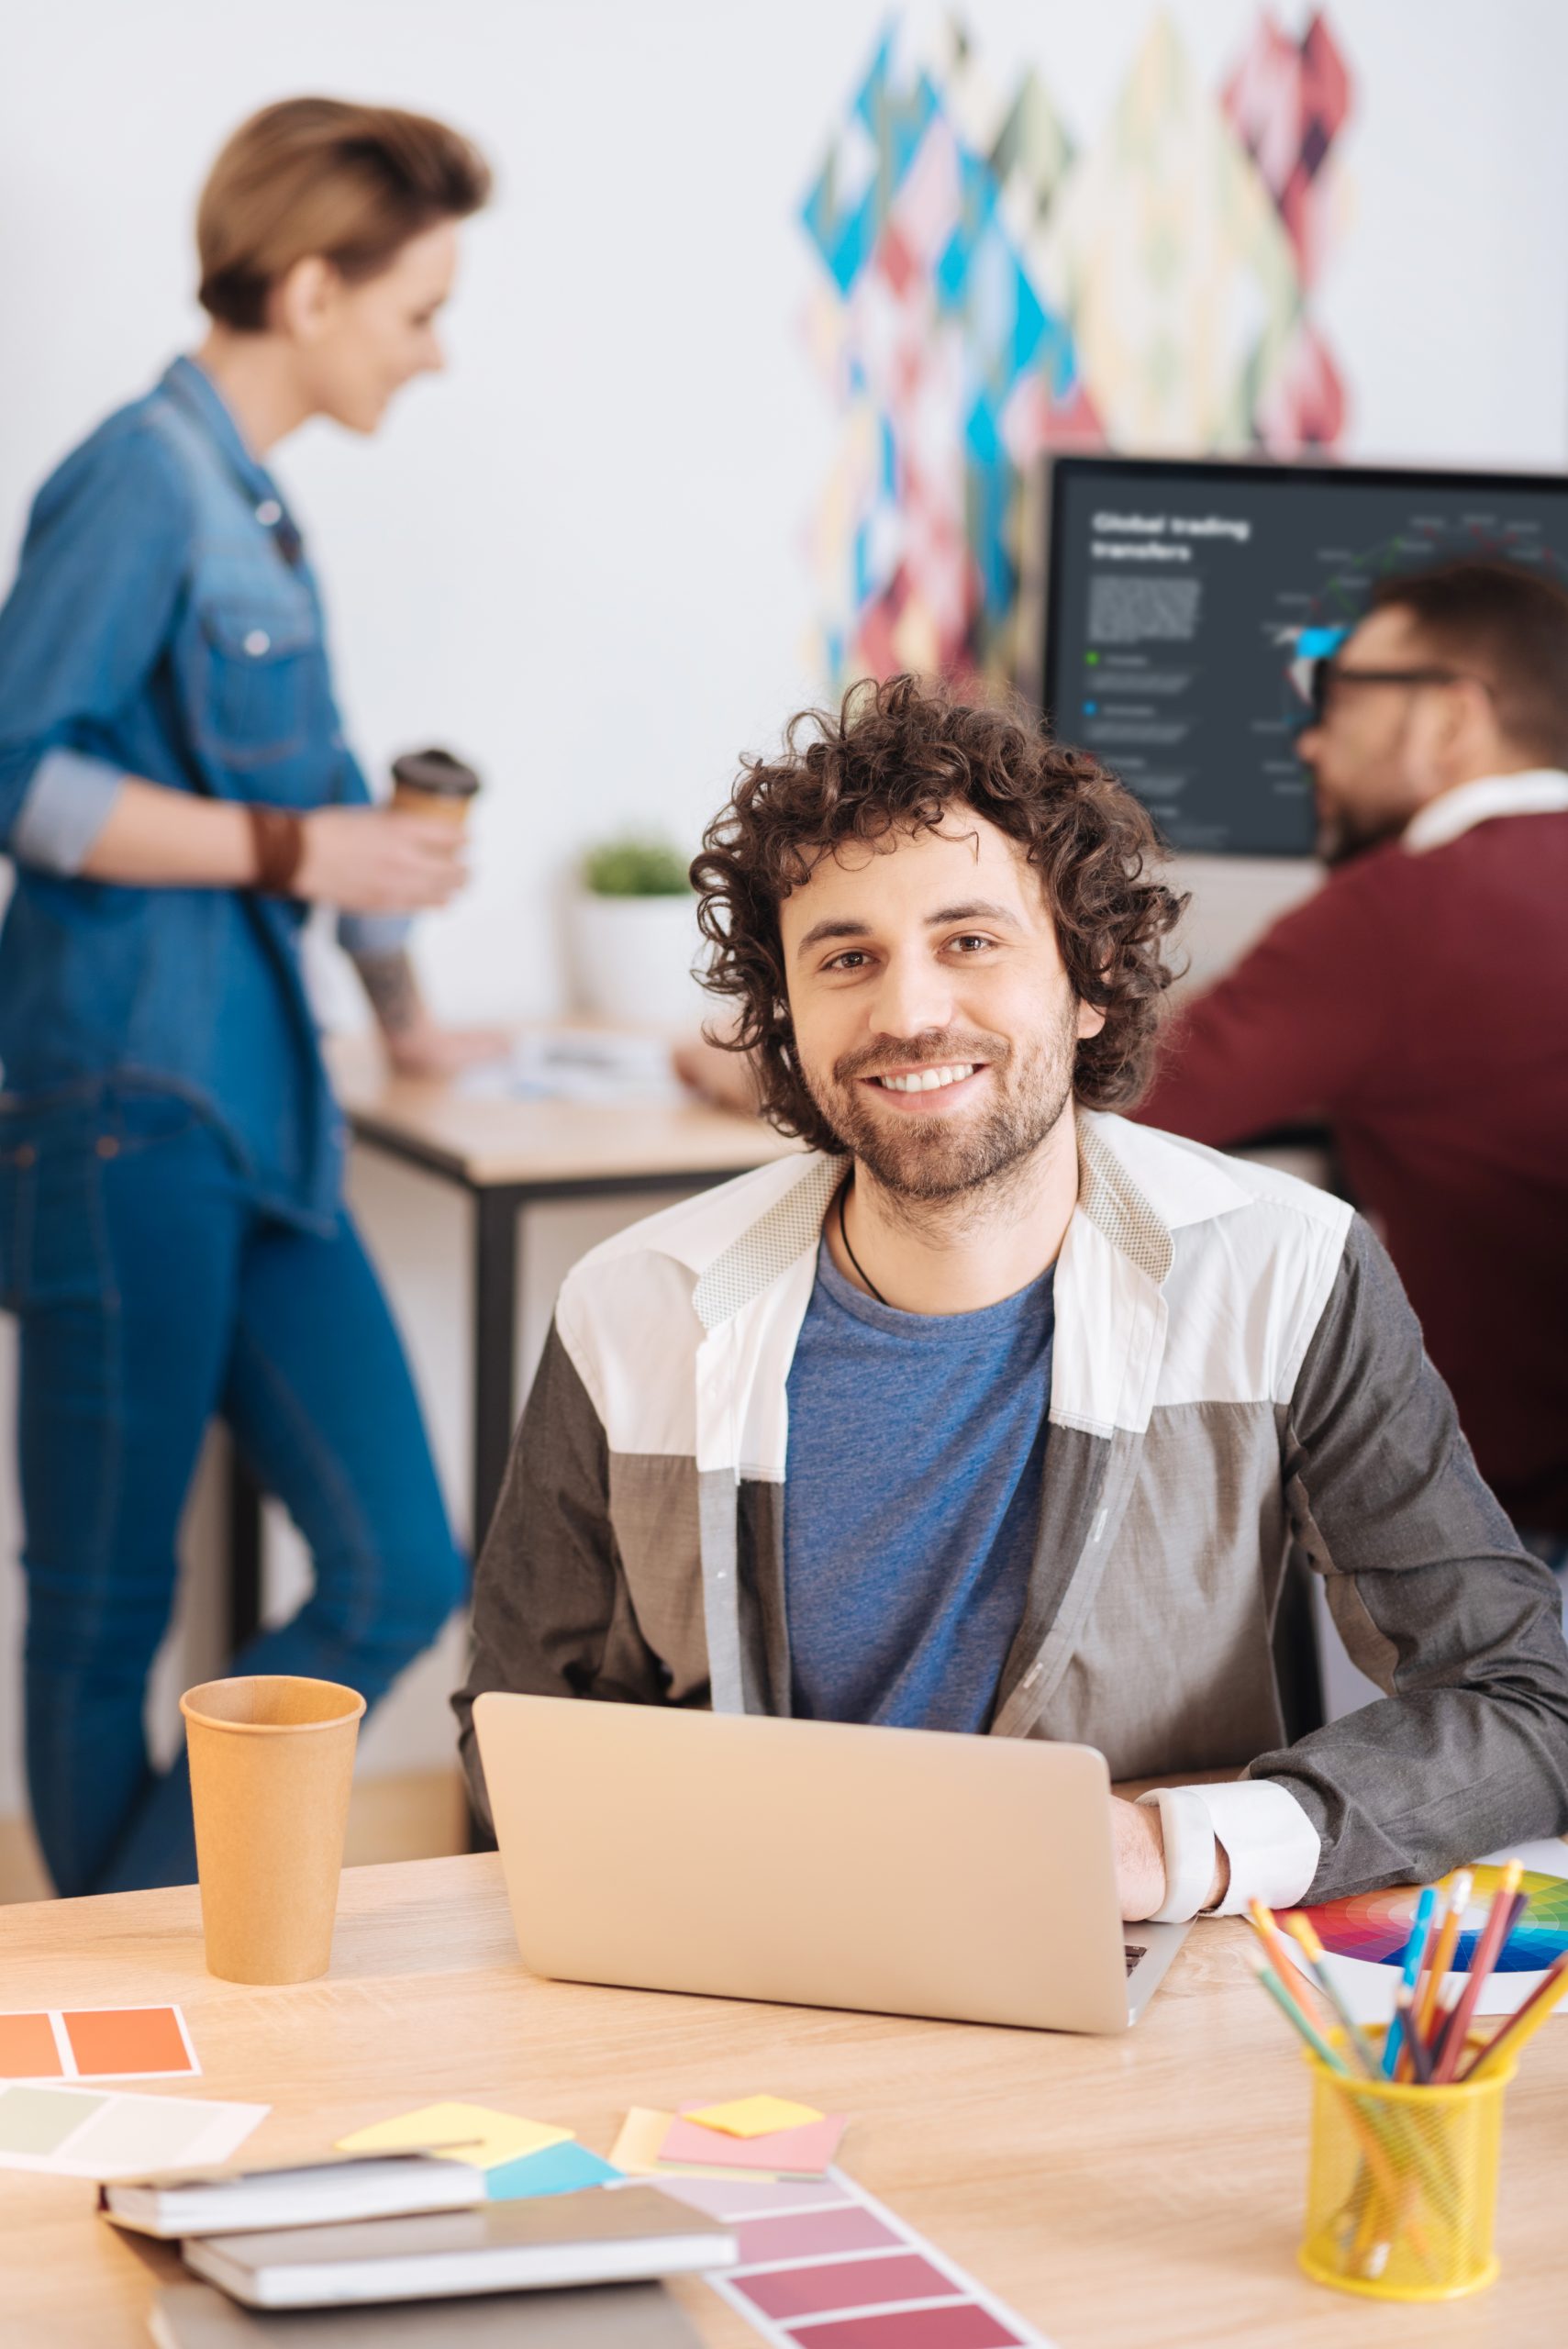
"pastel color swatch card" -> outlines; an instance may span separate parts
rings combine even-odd
[[[661,2161],[661,2149],[676,2116],[655,2109],[632,2107],[610,2152],[610,2159],[623,2173],[636,2176],[679,2175],[720,2179],[735,2176],[734,2169],[714,2165],[666,2165]]]
[[[73,2079],[185,2077],[199,2076],[201,2068],[182,2011],[176,2005],[141,2007],[49,2009],[0,2015],[0,2079],[70,2081]]]
[[[206,2167],[226,2164],[271,2109],[265,2105],[137,2094],[43,2084],[0,2086],[0,2167],[46,2171],[94,2179],[138,2176],[178,2166]]]
[[[696,2108],[682,2108],[687,2117],[703,2126],[738,2138],[751,2139],[821,2121],[826,2116],[817,2109],[767,2094],[756,2094],[743,2099]]]
[[[691,2117],[691,2108],[683,2108],[668,2130],[661,2146],[660,2161],[753,2170],[784,2176],[821,2176],[835,2159],[848,2122],[845,2115],[827,2115],[804,2125],[784,2129],[763,2135],[735,2137],[704,2126]]]
[[[440,2155],[489,2170],[565,2143],[573,2132],[492,2109],[459,2102],[433,2104],[367,2127],[337,2141],[336,2150],[345,2153],[384,2153],[428,2149]]]
[[[706,2280],[772,2349],[1051,2349],[1045,2337],[835,2167],[819,2184],[734,2177],[725,2181],[670,2179],[663,2190],[735,2229],[740,2263]]]
[[[486,2199],[503,2200],[562,2194],[620,2181],[625,2173],[573,2140],[490,2168],[485,2175]]]

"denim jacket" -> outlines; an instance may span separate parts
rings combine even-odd
[[[0,1052],[9,1124],[40,1106],[128,1087],[182,1094],[217,1123],[260,1202],[313,1228],[331,1222],[339,1188],[341,1136],[299,966],[303,906],[239,890],[148,888],[83,879],[78,870],[128,775],[206,797],[304,808],[369,801],[367,782],[345,742],[333,693],[317,588],[283,499],[202,370],[181,357],[149,395],[114,414],[64,461],[37,495],[11,596],[0,614],[0,847],[15,858],[17,882],[0,939]]]

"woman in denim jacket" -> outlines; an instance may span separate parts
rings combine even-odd
[[[143,1738],[144,1686],[174,1599],[176,1531],[207,1422],[219,1414],[260,1481],[284,1501],[314,1553],[314,1590],[294,1620],[252,1642],[236,1668],[347,1681],[373,1701],[442,1626],[465,1587],[400,1340],[340,1195],[342,1136],[301,978],[299,935],[313,903],[335,907],[397,1063],[431,1072],[472,1057],[483,1040],[445,1035],[425,1015],[402,948],[407,915],[445,901],[463,878],[450,828],[376,807],[339,728],[317,589],[296,528],[259,455],[313,414],[369,433],[400,384],[442,363],[433,320],[453,276],[457,222],[485,201],[489,176],[476,151],[443,125],[399,112],[306,98],[270,107],[240,128],[216,163],[197,216],[208,339],[66,458],[38,496],[0,630],[0,842],[17,876],[0,946],[0,1301],[20,1318],[19,1464],[25,1527],[27,1762],[38,1840],[62,1894],[190,1880],[195,1864],[184,1771],[153,1772]]]

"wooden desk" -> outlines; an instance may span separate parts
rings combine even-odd
[[[337,1092],[355,1141],[453,1186],[472,1200],[473,1431],[470,1475],[472,1542],[476,1555],[499,1493],[517,1411],[516,1348],[519,1285],[518,1219],[524,1209],[539,1204],[653,1192],[678,1195],[715,1186],[795,1148],[755,1119],[691,1102],[667,1107],[604,1107],[467,1097],[449,1082],[390,1075],[379,1048],[368,1039],[339,1039],[328,1053]],[[247,1475],[237,1467],[230,1485],[229,1633],[233,1652],[259,1628],[262,1598],[260,1496]]]
[[[853,2115],[844,2162],[851,2173],[1066,2349],[1541,2349],[1562,2337],[1564,2155],[1568,2154],[1568,2021],[1538,2035],[1509,2098],[1498,2233],[1505,2275],[1488,2294],[1445,2309],[1373,2306],[1309,2284],[1294,2266],[1306,2163],[1307,2076],[1280,2021],[1245,1975],[1246,1927],[1231,1921],[1198,1925],[1140,2025],[1125,2038],[1105,2041],[584,1987],[533,1980],[517,1963],[496,1858],[485,1854],[349,1871],[344,1879],[333,1971],[324,1983],[272,1991],[222,1985],[205,1974],[195,1887],[10,1909],[0,1934],[0,2010],[48,2003],[180,2000],[205,2067],[199,2092],[270,2101],[275,2109],[246,2148],[262,2160],[320,2155],[348,2129],[440,2097],[488,2101],[574,2128],[591,2148],[607,2153],[626,2108],[771,2088]],[[80,2181],[0,2171],[0,2340],[19,2349],[146,2349],[145,2310],[178,2265],[168,2249],[120,2235],[93,2215],[94,2188]],[[712,2349],[755,2349],[755,2336],[701,2285],[679,2288]]]

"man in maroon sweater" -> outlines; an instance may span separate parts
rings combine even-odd
[[[1485,1475],[1533,1548],[1568,1553],[1568,596],[1541,575],[1476,562],[1378,584],[1369,613],[1319,673],[1316,714],[1299,746],[1315,781],[1329,876],[1320,891],[1277,923],[1231,973],[1184,1008],[1173,1022],[1154,1089],[1136,1113],[1148,1123],[1221,1147],[1285,1123],[1320,1119],[1331,1128],[1351,1194],[1382,1232]]]

